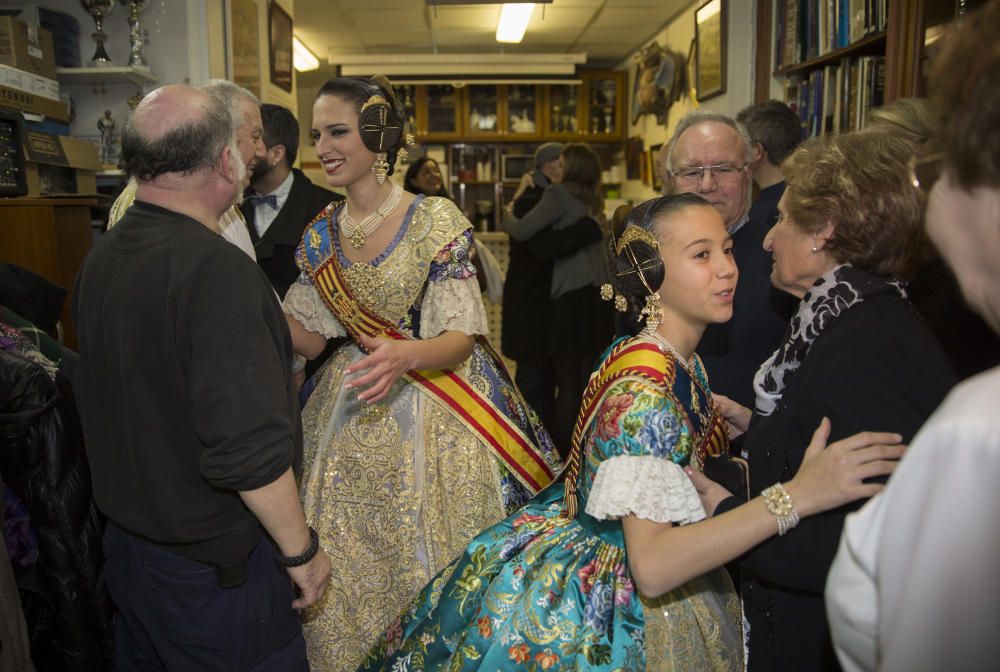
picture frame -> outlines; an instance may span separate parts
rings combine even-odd
[[[708,0],[695,11],[695,87],[697,91],[697,101],[702,102],[726,92],[727,0]]]
[[[258,6],[255,0],[229,0],[232,55],[232,81],[250,91],[259,98],[261,97],[261,82],[262,76],[260,59]]]
[[[649,159],[651,168],[650,174],[651,180],[651,188],[658,193],[662,191],[664,175],[662,174],[661,167],[659,160],[659,154],[662,147],[662,143],[651,146],[648,150]]]
[[[270,71],[270,83],[290,93],[292,92],[293,62],[292,40],[293,30],[292,18],[275,1],[271,0],[268,13],[269,21],[268,39]]]

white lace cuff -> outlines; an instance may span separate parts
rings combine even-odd
[[[586,513],[597,519],[619,519],[630,514],[658,523],[686,524],[705,519],[705,513],[699,497],[693,484],[680,466],[664,458],[649,456],[620,455],[608,459],[599,465],[587,503]]]
[[[282,304],[283,311],[297,319],[307,330],[322,334],[327,338],[333,338],[347,335],[344,328],[326,306],[317,291],[313,286],[300,282],[295,282],[289,289]]]
[[[458,331],[468,335],[488,334],[488,328],[486,315],[477,280],[475,276],[465,279],[448,278],[442,280],[429,282],[421,305],[421,318],[420,337],[424,339],[435,337],[446,331]]]

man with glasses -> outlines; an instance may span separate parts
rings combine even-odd
[[[733,239],[735,256],[740,275],[734,305],[733,318],[726,324],[708,326],[697,350],[705,366],[714,391],[752,408],[754,404],[753,377],[761,363],[779,346],[791,315],[789,298],[773,288],[770,282],[771,255],[762,248],[763,239],[773,224],[773,216],[749,210],[751,171],[754,159],[753,144],[745,128],[728,116],[696,110],[680,120],[666,149],[666,167],[673,193],[696,193],[710,202],[722,216]]]

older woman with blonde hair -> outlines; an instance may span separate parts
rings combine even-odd
[[[716,396],[733,434],[746,433],[743,450],[749,464],[751,498],[776,482],[788,481],[800,466],[810,432],[824,416],[832,421],[832,440],[864,430],[899,432],[907,442],[946,394],[953,381],[952,369],[934,338],[907,300],[903,284],[895,278],[909,261],[910,245],[921,222],[920,202],[907,180],[906,161],[911,152],[907,141],[881,133],[858,133],[808,140],[782,164],[788,186],[778,206],[779,218],[763,243],[773,257],[772,284],[801,300],[783,344],[760,368],[754,380],[756,403],[753,411]],[[846,513],[859,505],[848,505],[804,521],[785,535],[769,539],[742,557],[740,568],[748,638],[750,670],[814,670],[837,669],[824,613],[823,590]],[[720,514],[743,503],[718,485],[695,478],[708,510]]]

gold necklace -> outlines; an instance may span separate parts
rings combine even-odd
[[[690,391],[692,403],[692,407],[696,415],[702,416],[701,409],[701,405],[698,398],[697,389],[701,386],[694,369],[694,364],[693,360],[689,363],[666,338],[654,330],[644,328],[639,335],[655,342],[663,352],[670,352],[686,371],[691,381]],[[710,398],[706,389],[706,398]]]
[[[343,231],[355,249],[360,249],[364,246],[367,236],[371,235],[381,224],[387,216],[393,212],[400,202],[403,191],[397,184],[393,184],[389,195],[375,211],[363,219],[360,223],[356,223],[350,215],[348,205],[345,200],[344,208],[340,216],[340,223]]]

